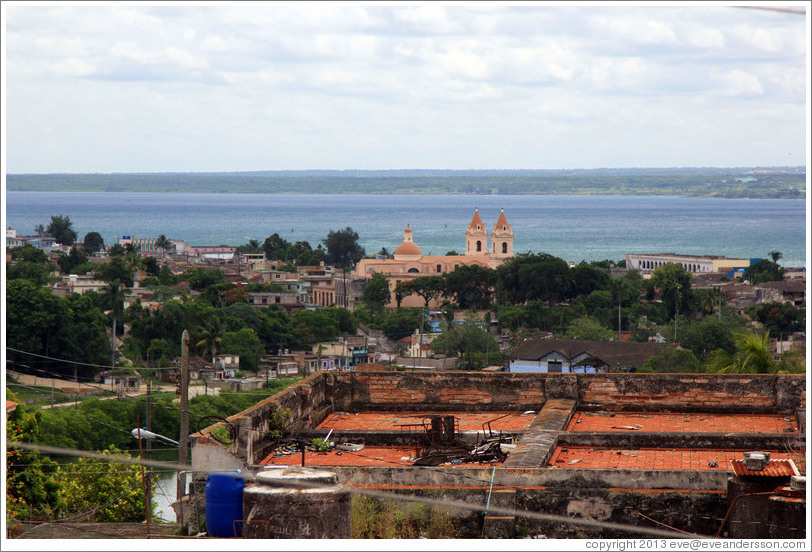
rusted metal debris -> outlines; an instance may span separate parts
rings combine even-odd
[[[505,438],[491,430],[490,423],[506,416],[494,419],[483,424],[485,439],[482,443],[472,446],[466,444],[457,438],[456,429],[457,425],[455,416],[432,416],[429,423],[424,423],[427,439],[427,447],[423,454],[413,462],[415,466],[438,466],[444,464],[483,463],[503,462],[507,456],[507,451],[501,446],[510,442],[513,438]]]

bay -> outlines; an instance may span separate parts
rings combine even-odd
[[[765,259],[770,251],[782,252],[781,265],[795,267],[806,266],[806,204],[802,200],[691,198],[672,196],[507,195],[237,194],[72,192],[5,192],[6,225],[21,234],[32,234],[37,224],[47,225],[52,215],[68,215],[80,239],[89,231],[98,231],[109,245],[124,235],[150,238],[163,234],[172,239],[183,239],[187,245],[241,245],[253,238],[261,242],[274,232],[290,242],[307,241],[314,247],[331,231],[349,227],[358,233],[360,243],[370,255],[385,247],[391,252],[400,244],[406,224],[412,228],[415,240],[424,254],[442,255],[451,250],[465,252],[465,229],[477,207],[489,232],[503,208],[515,235],[515,252],[549,253],[569,261],[622,260],[625,253],[672,253]]]

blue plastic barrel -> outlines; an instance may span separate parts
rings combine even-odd
[[[245,486],[244,479],[238,470],[227,472],[214,472],[207,475],[206,490],[206,529],[208,536],[229,538],[240,537],[242,532],[241,523],[234,523],[243,520],[243,490]]]

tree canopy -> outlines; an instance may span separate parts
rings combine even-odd
[[[45,233],[53,237],[57,243],[68,246],[73,245],[77,238],[77,235],[72,226],[69,216],[65,215],[53,215],[45,231]]]
[[[359,235],[348,226],[343,230],[330,230],[327,236],[323,241],[326,248],[326,261],[333,266],[339,268],[349,268],[355,265],[365,254],[364,248],[358,244]]]

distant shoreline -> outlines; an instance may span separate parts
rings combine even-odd
[[[101,173],[7,174],[6,191],[51,192],[107,192],[277,194],[416,194],[427,195],[445,194],[458,195],[621,195],[772,199],[804,199],[806,195],[806,173],[804,167],[745,168],[612,169],[574,170],[542,170],[466,171],[462,170],[322,171],[268,171],[201,173]]]

